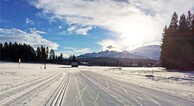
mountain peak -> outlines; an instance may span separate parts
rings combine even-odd
[[[145,57],[137,55],[135,55],[127,51],[126,50],[121,52],[117,51],[111,51],[107,50],[105,51],[101,51],[97,53],[88,53],[78,56],[78,58],[91,58],[104,57],[119,58],[124,58],[139,59],[147,59]]]
[[[159,60],[160,56],[160,54],[161,50],[160,45],[146,45],[148,46],[143,46],[135,49],[130,52],[137,55],[139,55],[150,58],[150,59]]]

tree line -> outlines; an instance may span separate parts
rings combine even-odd
[[[184,14],[180,15],[180,19],[176,12],[172,15],[171,21],[169,27],[165,26],[163,34],[161,49],[162,49],[160,59],[161,66],[165,67],[168,69],[175,69],[183,71],[190,70],[194,70],[194,14],[192,14],[189,10],[187,15]]]
[[[63,57],[62,53],[58,56],[56,55],[54,50],[52,49],[50,49],[50,52],[48,47],[41,46],[36,48],[36,50],[32,47],[31,46],[24,43],[25,44],[18,44],[16,41],[15,43],[9,42],[10,43],[6,42],[4,44],[0,43],[0,60],[3,61],[11,61],[18,62],[19,58],[20,59],[24,62],[33,62],[46,63],[44,62],[51,63],[57,63],[62,64],[63,62]]]

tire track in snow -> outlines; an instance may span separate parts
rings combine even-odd
[[[52,83],[59,78],[60,78],[61,74],[62,73],[55,73],[57,74],[52,74],[54,75],[50,76],[50,78],[46,77],[48,78],[31,86],[26,88],[23,88],[23,90],[19,90],[19,92],[11,95],[12,96],[9,96],[5,98],[0,101],[0,105],[12,105],[14,106],[16,104],[25,104],[29,101],[39,93],[42,91],[48,86]]]
[[[74,79],[75,81],[78,94],[78,98],[80,98],[77,100],[79,100],[81,104],[79,105],[84,106],[83,103],[83,101],[80,95],[81,94],[78,86],[78,81],[75,75],[76,74],[72,74],[74,75]],[[75,103],[76,104],[78,101],[76,101]]]
[[[107,86],[105,86],[101,84],[100,83],[95,81],[94,79],[90,78],[82,72],[80,73],[94,84],[97,86],[112,97],[116,100],[121,104],[125,106],[131,104],[129,105],[134,105],[134,104],[126,99],[127,98],[121,97],[123,96],[117,93],[118,92],[114,92],[110,89],[107,89]]]
[[[87,95],[88,98],[88,101],[93,105],[98,106],[103,106],[104,105],[100,99],[99,96],[99,92],[95,93],[91,87],[91,86],[88,85],[85,81],[80,75],[80,72],[79,74],[78,72],[77,77],[79,80],[80,81],[82,81],[83,85],[88,88],[87,89],[86,93],[88,93],[88,97]],[[89,100],[89,99],[93,99],[91,100]]]
[[[131,84],[125,83],[127,82],[122,82],[109,77],[105,75],[101,75],[101,74],[88,71],[85,71],[85,74],[89,76],[91,76],[92,73],[93,75],[92,79],[93,78],[94,79],[96,78],[94,77],[99,78],[105,83],[106,79],[107,80],[111,83],[113,83],[110,85],[115,85],[110,89],[116,89],[117,92],[119,92],[119,88],[117,88],[117,86],[121,86],[125,88],[130,96],[132,96],[132,99],[136,101],[137,100],[138,100],[137,102],[141,103],[143,105],[149,103],[151,105],[165,106],[166,105],[181,105],[179,104],[186,106],[193,106],[194,102],[172,95],[168,94],[158,91],[151,89],[149,89],[142,87]],[[98,82],[100,82],[99,80]]]
[[[101,78],[101,80],[104,80],[107,84],[107,80],[111,83],[115,83],[113,85],[115,84],[118,85],[111,88],[113,91],[114,92],[116,92],[120,94],[122,93],[119,91],[124,91],[124,92],[129,94],[127,90],[126,89],[125,90],[123,86],[124,86],[128,88],[130,88],[128,86],[124,85],[121,86],[121,84],[116,82],[117,81],[114,81],[106,79],[103,77],[101,77],[96,74],[92,76],[94,77],[96,75],[97,78]],[[146,95],[141,93],[142,95],[149,99],[148,101],[158,105],[161,106],[161,104],[154,99],[150,97],[149,97]],[[136,102],[139,106],[143,106],[143,104],[139,101],[136,99],[135,100],[136,95],[132,95],[127,97],[130,98]],[[117,88],[117,86],[120,86],[121,89]],[[89,72],[89,74],[93,74],[95,73]],[[127,99],[127,98],[123,96],[123,97]],[[136,90],[135,92],[137,92]]]

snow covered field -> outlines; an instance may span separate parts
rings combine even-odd
[[[167,72],[161,68],[128,68],[106,67],[101,67],[93,66],[89,67],[85,66],[81,66],[78,68],[71,68],[71,66],[47,64],[47,70],[43,69],[43,64],[33,64],[23,63],[18,67],[18,63],[0,63],[0,105],[10,106],[25,105],[31,106],[54,105],[79,106],[90,106],[94,105],[105,106],[123,105],[150,106],[157,106],[155,105],[164,106],[169,105],[194,106],[194,72],[185,73],[177,72]]]
[[[115,67],[113,68],[108,68],[104,70],[101,70],[99,73],[115,78],[115,79],[123,81],[141,86],[166,92],[175,94],[176,95],[183,96],[187,97],[191,99],[194,99],[194,71],[190,72],[184,72],[186,73],[180,72],[168,72],[163,68],[158,67],[152,68],[153,67],[147,68],[140,67],[138,68],[132,67],[128,68],[124,67],[121,69]]]

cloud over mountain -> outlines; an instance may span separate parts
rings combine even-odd
[[[154,43],[158,43],[161,41],[162,31],[165,24],[168,24],[172,13],[176,10],[178,14],[181,14],[188,10],[193,9],[194,11],[194,2],[191,0],[187,0],[185,3],[185,0],[36,0],[30,3],[39,9],[42,9],[45,17],[49,17],[53,19],[57,19],[66,22],[70,27],[75,26],[79,26],[78,29],[71,30],[76,33],[86,35],[88,31],[95,27],[100,27],[104,29],[115,33],[114,37],[116,39],[108,38],[110,39],[105,39],[99,43],[102,47],[102,49],[106,47],[111,44],[104,43],[104,41],[108,41],[111,43],[113,42],[120,46],[113,49],[115,50],[120,50],[129,49],[135,46],[139,46],[145,44]]]

